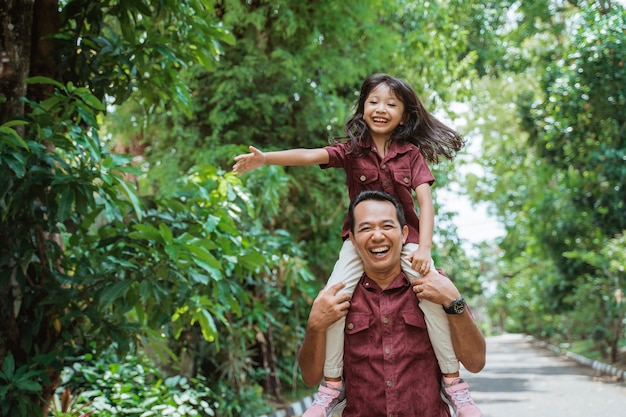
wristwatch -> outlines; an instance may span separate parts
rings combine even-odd
[[[447,307],[443,306],[444,311],[448,314],[459,314],[463,313],[466,307],[466,303],[463,297],[459,297],[461,298],[456,299]]]

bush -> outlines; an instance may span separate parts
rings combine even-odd
[[[96,357],[87,355],[72,366],[65,368],[62,374],[62,383],[58,393],[70,388],[75,394],[76,404],[87,404],[83,410],[92,411],[99,417],[120,416],[135,416],[139,417],[158,416],[221,416],[252,415],[262,409],[261,388],[253,386],[237,393],[230,392],[224,387],[218,387],[217,392],[208,387],[206,378],[199,376],[189,379],[178,375],[166,377],[145,354],[130,355],[120,358],[111,350]]]

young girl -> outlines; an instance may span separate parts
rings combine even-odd
[[[300,166],[318,164],[323,168],[343,168],[347,175],[347,183],[350,200],[354,199],[362,190],[379,190],[388,192],[398,198],[403,205],[409,230],[409,236],[403,250],[403,270],[409,279],[418,278],[434,268],[431,256],[432,236],[434,225],[434,210],[430,190],[434,178],[425,161],[437,163],[440,156],[450,159],[464,146],[464,140],[460,135],[437,119],[425,109],[411,86],[403,80],[384,74],[373,74],[363,82],[355,112],[345,125],[346,136],[338,138],[345,140],[323,148],[311,149],[295,149],[264,153],[250,145],[251,153],[236,156],[233,170],[241,174],[264,165]],[[452,346],[446,313],[442,306],[421,299],[419,304],[424,313],[428,332],[443,376],[442,396],[453,408],[457,417],[479,417],[483,415],[470,397],[467,383],[459,378],[459,363]],[[328,329],[324,378],[315,401],[302,417],[328,417],[345,406],[345,395],[342,384],[344,333],[345,318]],[[341,281],[345,282],[344,292],[352,294],[363,273],[362,262],[348,238],[349,229],[346,215],[342,233],[344,243],[327,285],[331,286]],[[412,190],[416,195],[419,207],[419,218],[414,205]]]

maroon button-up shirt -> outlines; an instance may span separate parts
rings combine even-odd
[[[440,398],[441,373],[428,335],[422,311],[405,275],[401,273],[397,279],[383,291],[374,281],[364,275],[354,291],[346,321],[344,347],[344,369],[347,405],[342,417],[450,417],[449,408]]]
[[[398,198],[403,207],[409,228],[408,243],[419,243],[419,220],[416,210],[413,195],[413,190],[423,183],[432,184],[435,180],[418,147],[410,143],[398,143],[393,141],[386,155],[382,158],[373,144],[369,143],[364,146],[363,156],[355,156],[347,153],[351,144],[344,142],[325,147],[329,155],[329,163],[320,165],[321,169],[332,168],[341,168],[345,169],[349,197],[351,202],[362,190],[376,190],[388,192]],[[347,239],[349,233],[348,218],[346,214],[342,232],[343,240]],[[355,153],[359,154],[358,148]]]

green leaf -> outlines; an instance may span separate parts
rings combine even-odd
[[[15,174],[17,178],[21,179],[25,177],[26,172],[26,168],[27,160],[22,154],[16,153],[12,153],[5,158],[4,161]]]
[[[34,76],[36,77],[31,77],[26,79],[26,83],[31,84],[50,84],[54,85],[60,89],[61,90],[65,90],[65,86],[59,82],[51,78],[42,76]]]
[[[152,15],[152,12],[149,6],[142,1],[140,0],[126,0],[127,4],[135,8],[141,13],[145,16],[148,17]]]
[[[116,176],[114,178],[118,183],[131,203],[135,211],[135,214],[140,221],[142,220],[143,216],[143,211],[141,207],[141,204],[135,189],[130,186],[124,179]]]
[[[129,233],[129,237],[133,239],[143,239],[163,243],[162,236],[159,230],[151,225],[147,224],[136,224],[132,226],[135,231]]]
[[[15,130],[9,127],[6,123],[0,126],[0,130],[2,141],[13,147],[21,146],[23,148],[27,150],[31,150],[27,144],[19,135]]]
[[[114,301],[123,296],[127,289],[134,283],[130,280],[124,280],[116,283],[112,285],[107,287],[102,293],[100,297],[100,305],[102,309],[105,309],[112,305]]]
[[[261,253],[254,251],[256,252],[249,252],[244,255],[237,258],[239,264],[243,267],[250,271],[254,271],[255,270],[266,262],[265,256]]]
[[[15,361],[11,351],[9,352],[5,358],[3,362],[3,366],[2,368],[5,378],[9,381],[13,379],[15,368]]]
[[[100,111],[104,111],[105,107],[99,99],[91,93],[91,91],[86,88],[82,87],[73,91],[73,93],[80,97],[83,101],[91,107],[95,109]]]
[[[207,250],[203,247],[190,244],[186,245],[186,249],[194,255],[193,262],[201,268],[209,272],[214,279],[221,279],[222,275],[221,271],[222,267],[221,263]]]
[[[65,186],[62,190],[60,194],[59,204],[58,202],[57,217],[58,221],[64,222],[66,220],[70,217],[73,201],[74,203],[75,197],[74,190],[69,186]]]
[[[42,387],[38,382],[30,380],[19,380],[21,381],[17,381],[15,385],[18,389],[27,391],[38,392],[42,390]]]
[[[3,123],[2,126],[3,127],[11,127],[16,126],[25,125],[29,124],[29,122],[25,120],[17,119],[12,119],[14,120],[9,120]]]
[[[173,241],[173,235],[171,230],[168,226],[163,223],[159,223],[159,229],[161,233],[161,235],[166,244],[171,244]]]
[[[201,328],[201,332],[205,340],[209,342],[215,342],[217,334],[217,329],[214,321],[212,316],[208,310],[202,309],[199,315],[196,315],[196,319],[197,319],[199,323]]]

